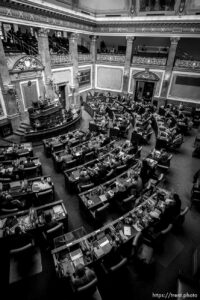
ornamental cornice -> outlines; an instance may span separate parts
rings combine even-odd
[[[190,20],[184,21],[180,19],[180,21],[167,20],[166,22],[157,20],[133,21],[128,20],[124,21],[118,20],[114,21],[109,20],[105,22],[97,22],[89,20],[72,17],[66,15],[43,10],[39,10],[34,7],[31,12],[30,7],[22,6],[14,6],[9,3],[10,7],[7,7],[1,3],[0,6],[0,22],[6,22],[24,24],[37,27],[45,27],[50,29],[83,32],[91,34],[101,35],[108,34],[110,35],[115,34],[135,36],[148,34],[154,35],[159,34],[163,36],[168,36],[172,35],[183,36],[185,35],[190,36],[200,35],[200,21],[194,20],[195,21]]]
[[[20,21],[28,22],[33,23],[29,26],[36,24],[39,28],[45,25],[48,27],[54,26],[56,30],[57,28],[55,27],[61,27],[66,30],[66,28],[69,28],[73,30],[80,30],[85,31],[92,32],[94,27],[91,25],[87,25],[82,23],[78,23],[76,19],[76,21],[71,21],[69,17],[68,19],[67,16],[63,19],[57,17],[48,16],[48,14],[35,13],[26,11],[23,11],[19,9],[14,9],[5,7],[0,5],[0,17],[6,17],[8,23],[10,18],[12,20],[14,19]]]
[[[169,23],[171,22],[161,23],[157,22],[145,23],[121,23],[118,22],[114,23],[112,21],[112,24],[105,24],[101,26],[97,26],[95,30],[99,34],[108,32],[109,33],[133,34],[137,34],[140,33],[144,34],[147,33],[152,34],[156,34],[160,33],[164,35],[170,34],[179,35],[189,34],[191,35],[200,34],[200,23]]]

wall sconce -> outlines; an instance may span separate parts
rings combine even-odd
[[[2,30],[2,26],[0,22],[0,39],[4,39],[3,33]]]
[[[74,93],[76,88],[74,87],[76,86],[72,85],[70,87],[71,92]]]
[[[135,13],[135,11],[134,0],[132,0],[130,10],[130,14],[132,17]]]
[[[75,78],[76,76],[77,81],[79,82],[81,77],[81,73],[79,72],[77,72]]]
[[[129,72],[130,71],[126,70],[124,72],[124,77],[129,77]]]

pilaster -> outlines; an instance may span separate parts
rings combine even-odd
[[[2,40],[0,37],[0,86],[2,91],[3,99],[5,105],[7,116],[10,119],[14,119],[18,118],[18,112],[17,108],[15,88],[11,83],[10,76],[7,64],[7,60],[5,54],[3,46]],[[1,22],[0,25],[1,27]]]
[[[171,44],[169,50],[168,56],[167,63],[165,71],[165,75],[162,87],[161,96],[162,98],[166,98],[168,90],[173,68],[176,54],[177,46],[178,46],[178,42],[180,39],[180,37],[171,37],[170,40],[171,40]]]
[[[48,30],[44,28],[40,28],[38,32],[38,48],[39,54],[41,58],[42,63],[44,66],[44,76],[45,80],[46,96],[51,99],[53,100],[54,98],[54,94],[52,82],[51,62],[51,59],[49,50],[48,31]]]
[[[125,38],[127,39],[126,52],[125,62],[124,67],[123,84],[123,90],[122,88],[123,93],[127,94],[128,92],[128,87],[130,72],[131,63],[132,55],[133,42],[135,38],[136,37],[128,36]]]
[[[91,36],[90,48],[90,52],[92,59],[92,87],[94,90],[95,86],[95,65],[97,58],[97,36]]]
[[[73,77],[72,88],[71,86],[73,97],[72,102],[73,104],[77,104],[78,102],[78,91],[79,87],[78,76],[78,39],[79,35],[76,33],[71,33],[70,37],[69,38],[69,52],[70,54],[73,67]]]

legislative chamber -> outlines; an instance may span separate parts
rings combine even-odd
[[[200,299],[200,40],[200,1],[192,0],[1,0],[0,5],[0,260],[1,298],[26,300],[85,299],[105,300]]]

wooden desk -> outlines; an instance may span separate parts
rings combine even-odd
[[[59,222],[63,222],[63,223],[66,229],[67,228],[68,214],[64,205],[63,200],[58,200],[58,201],[40,206],[27,210],[22,211],[14,213],[7,214],[3,216],[0,216],[0,238],[4,237],[4,232],[5,234],[6,227],[9,227],[9,220],[11,221],[10,224],[10,234],[8,237],[14,234],[14,229],[15,231],[16,226],[20,226],[22,230],[27,232],[30,231],[36,232],[34,231],[39,230],[41,231],[44,227],[45,225],[44,214],[49,212],[52,216],[52,220],[55,220]],[[15,224],[16,225],[12,226],[12,220],[15,219]]]
[[[85,265],[91,265],[97,262],[103,258],[110,251],[105,250],[109,248],[102,246],[99,242],[102,238],[106,236],[111,247],[114,242],[119,247],[135,236],[137,232],[141,231],[149,225],[147,224],[152,224],[156,221],[152,216],[153,212],[158,215],[158,218],[162,216],[162,213],[167,205],[168,204],[164,201],[171,196],[170,192],[158,188],[156,192],[151,195],[147,193],[137,199],[137,206],[132,210],[123,216],[112,222],[95,231],[84,236],[76,240],[66,244],[65,238],[63,238],[63,245],[60,239],[60,246],[53,250],[52,249],[52,253],[57,274],[60,277],[66,276],[66,271],[69,270],[67,266],[68,262],[73,263],[69,254],[72,251],[80,249],[82,253],[83,260]],[[162,200],[159,200],[158,196],[158,192],[162,192],[163,196]],[[128,229],[124,227],[128,227]]]

